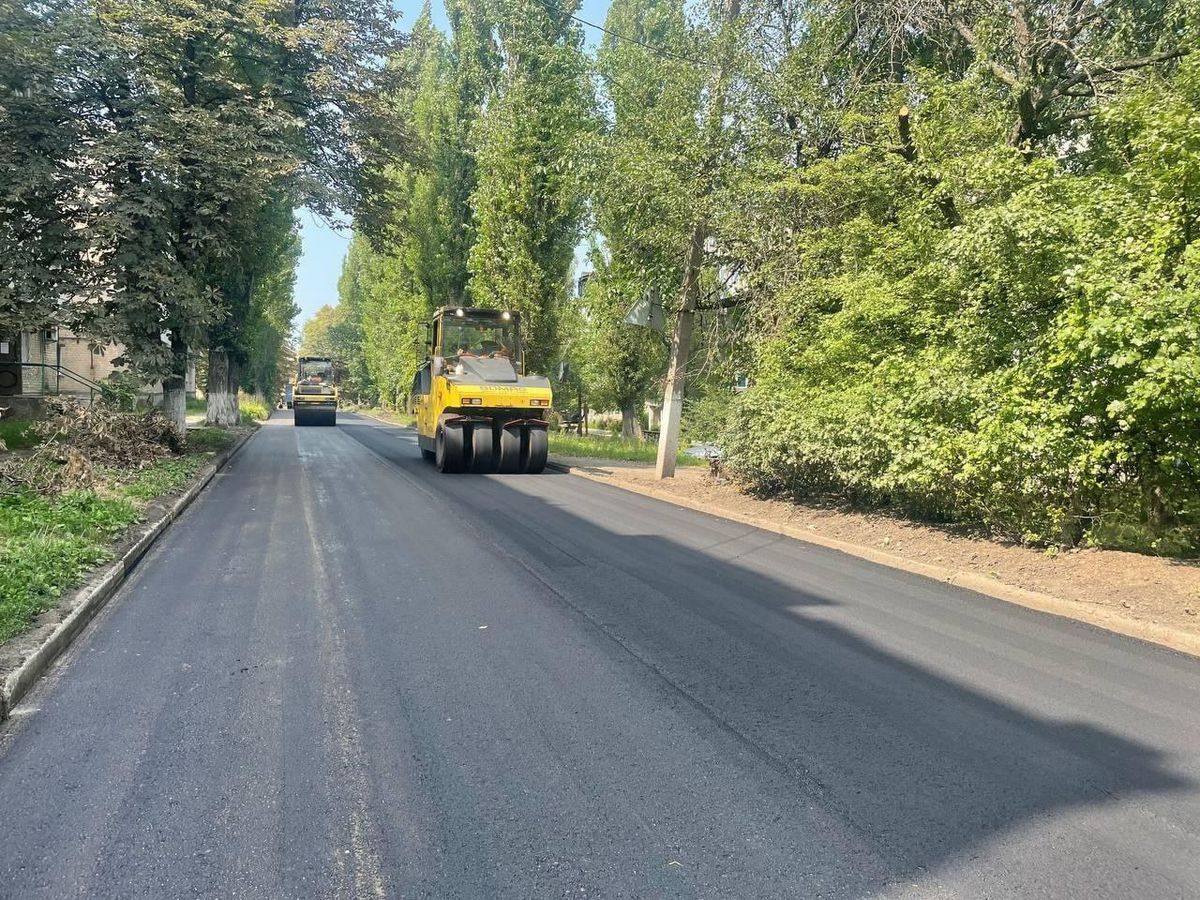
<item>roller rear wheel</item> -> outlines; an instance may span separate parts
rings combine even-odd
[[[548,434],[545,427],[528,427],[528,439],[524,443],[522,459],[522,471],[526,474],[539,474],[544,470],[548,456]]]
[[[475,473],[485,473],[493,471],[493,431],[491,425],[477,424],[471,429],[472,441],[472,448],[470,470]]]
[[[499,447],[498,472],[513,474],[521,471],[522,455],[522,439],[520,426],[500,428]]]
[[[297,407],[294,410],[294,425],[304,427],[327,427],[336,425],[336,410],[316,409]]]
[[[456,473],[462,471],[464,459],[464,436],[462,427],[448,429],[443,427],[438,429],[436,440],[435,462],[439,471],[445,473]]]

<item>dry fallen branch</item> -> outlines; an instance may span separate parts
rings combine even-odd
[[[47,402],[50,415],[35,426],[35,431],[49,443],[60,448],[59,461],[66,463],[70,449],[76,451],[95,464],[133,468],[140,468],[157,459],[183,451],[184,447],[171,423],[159,412],[132,413],[119,411],[100,405],[85,406],[73,400],[54,399]]]
[[[183,451],[184,447],[171,423],[157,411],[142,413],[123,412],[102,406],[85,406],[73,400],[53,399],[47,401],[48,417],[32,426],[42,441],[31,453],[16,454],[0,463],[0,492],[31,491],[46,494],[88,487],[94,483],[94,467],[106,466],[129,470],[141,469],[159,459]]]

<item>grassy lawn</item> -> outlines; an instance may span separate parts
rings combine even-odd
[[[567,435],[557,432],[550,432],[549,443],[550,452],[555,455],[630,461],[648,462],[653,463],[658,455],[656,443],[648,442],[626,441],[613,437]],[[705,460],[691,457],[681,453],[677,455],[678,465],[693,466],[703,466],[708,464]]]
[[[28,448],[37,444],[39,440],[31,431],[32,424],[29,420],[8,418],[0,421],[0,440],[11,450]]]
[[[549,435],[549,447],[552,454],[567,456],[653,463],[657,455],[657,445],[650,442],[632,442],[613,437],[595,435],[585,436],[569,435],[552,431]],[[360,411],[398,425],[412,427],[416,425],[416,417],[406,413],[378,408],[365,408]],[[691,457],[680,453],[677,458],[680,466],[706,466],[708,461]]]
[[[209,452],[217,452],[231,446],[235,439],[235,434],[220,428],[214,427],[202,427],[189,429],[187,440],[188,448],[192,453]]]
[[[389,410],[381,408],[364,408],[359,411],[395,424],[406,427],[415,427],[416,423],[416,417],[405,412]]]
[[[233,437],[214,429],[200,430],[216,432],[196,440],[196,432],[191,437],[192,452],[180,457],[162,459],[135,473],[97,468],[95,489],[70,491],[51,498],[30,492],[0,494],[0,642],[27,630],[36,615],[54,604],[64,592],[77,584],[88,570],[111,557],[111,543],[140,519],[145,508],[152,499],[181,489],[213,457],[211,450],[223,445],[216,435],[228,443]]]
[[[242,424],[251,425],[266,421],[269,417],[272,410],[264,401],[243,393],[239,397],[239,406]],[[190,397],[186,401],[186,415],[193,417],[207,414],[207,400]]]
[[[657,455],[657,447],[655,443],[623,441],[619,438],[594,435],[586,436],[568,435],[552,431],[549,435],[549,449],[552,454],[567,456],[653,463]],[[406,413],[378,408],[365,408],[360,411],[398,425],[416,427],[416,417]],[[677,456],[679,465],[690,466],[706,466],[708,461],[687,456],[681,453]]]

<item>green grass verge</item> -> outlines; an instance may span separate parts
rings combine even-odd
[[[405,412],[395,411],[376,407],[374,408],[363,408],[359,411],[376,417],[395,424],[407,427],[415,427],[416,423],[416,417]]]
[[[153,499],[181,489],[213,456],[208,452],[194,452],[185,456],[161,460],[137,473],[129,480],[123,480],[123,473],[110,470],[96,471],[102,490],[76,490],[51,498],[28,492],[0,494],[0,642],[27,630],[36,616],[53,605],[63,593],[79,583],[88,570],[111,557],[111,543],[141,518],[144,507]]]
[[[554,455],[642,462],[655,462],[657,455],[657,445],[650,442],[624,441],[618,438],[606,437],[569,435],[551,431],[549,438],[549,450]],[[677,455],[678,465],[689,466],[706,466],[708,461],[687,456],[681,453]]]
[[[119,489],[120,494],[131,499],[144,502],[149,502],[160,496],[182,490],[188,483],[211,459],[211,455],[207,453],[193,453],[185,456],[160,461],[153,466],[141,471],[133,480]]]
[[[217,452],[231,446],[235,439],[235,434],[220,428],[214,427],[202,427],[189,430],[187,436],[187,445],[190,452]]]
[[[11,419],[0,420],[0,438],[9,450],[24,449],[35,446],[41,441],[32,431],[32,422],[24,419]]]
[[[90,491],[73,491],[51,500],[31,493],[11,494],[0,497],[0,620],[0,642],[26,630],[36,615],[53,604],[63,592],[78,582],[86,571],[109,557],[108,543],[137,520],[139,511],[131,500],[120,497],[101,497]]]
[[[568,435],[558,432],[549,432],[549,447],[550,453],[565,456],[654,463],[657,456],[657,445],[649,442],[624,441],[619,438],[593,435],[587,436]],[[406,413],[378,408],[364,408],[360,411],[401,426],[416,427],[416,417]],[[704,466],[708,464],[706,460],[680,454],[677,455],[678,465],[687,466]]]
[[[270,416],[271,410],[264,401],[243,394],[239,399],[239,407],[243,424],[249,425],[266,421]]]
[[[657,447],[654,443],[625,441],[615,437],[566,435],[559,432],[551,432],[549,436],[549,447],[552,454],[577,457],[653,463],[657,456]],[[363,408],[363,412],[402,426],[415,427],[417,418],[406,413],[378,408]],[[677,457],[679,466],[706,466],[708,461],[688,456],[681,453]]]
[[[239,407],[242,425],[252,425],[265,421],[269,418],[271,410],[265,402],[256,398],[242,393],[239,397]],[[207,399],[188,398],[186,402],[186,413],[190,415],[207,414]]]

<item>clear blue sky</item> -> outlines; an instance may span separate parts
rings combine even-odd
[[[341,227],[330,227],[338,223],[326,223],[317,219],[305,209],[299,215],[303,244],[303,253],[298,266],[295,298],[302,311],[296,323],[297,331],[322,305],[337,303],[337,284],[350,235],[349,221],[341,223]],[[579,17],[602,25],[610,0],[584,0]],[[401,27],[408,28],[419,14],[422,4],[421,0],[396,0],[395,4],[401,15]],[[444,30],[447,26],[441,0],[435,0],[432,5],[435,23]],[[588,44],[594,47],[600,34],[594,28],[587,28],[585,32]]]

